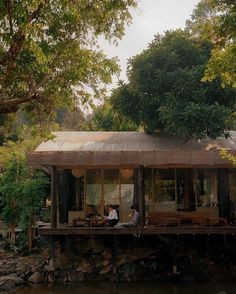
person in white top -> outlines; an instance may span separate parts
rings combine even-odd
[[[115,226],[118,222],[118,217],[116,209],[114,209],[112,205],[109,205],[108,209],[109,211],[109,215],[106,217],[108,221],[108,226],[112,226],[111,227]]]

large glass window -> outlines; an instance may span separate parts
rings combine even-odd
[[[76,194],[75,201],[75,208],[74,206],[73,210],[82,211],[84,211],[84,184],[85,176],[80,176],[82,177],[76,177],[75,182],[75,196]]]
[[[121,191],[120,210],[120,220],[123,222],[130,220],[128,216],[130,211],[130,207],[133,203],[134,189],[134,170],[132,169],[121,169]]]
[[[173,169],[154,169],[153,182],[154,188],[153,186],[154,192],[153,198],[154,204],[154,210],[158,211],[159,210],[176,210],[175,193],[175,170]]]
[[[99,215],[103,214],[102,211],[102,183],[101,170],[89,170],[88,172],[87,170],[86,181],[86,215],[89,216],[95,215]]]
[[[145,209],[146,213],[153,210],[152,208],[153,206],[153,180],[152,182],[153,174],[153,169],[147,168],[144,172],[144,176],[145,194]]]
[[[229,175],[229,181],[230,197],[230,214],[233,221],[236,217],[236,172],[230,172]]]
[[[115,170],[104,170],[104,206],[105,214],[108,214],[107,206],[109,205],[113,205],[114,208],[119,209],[119,170],[117,169]]]
[[[185,187],[185,177],[186,177],[185,173],[185,169],[176,169],[176,184],[177,206],[177,210],[179,211],[184,210],[184,205]]]
[[[217,205],[217,180],[216,171],[214,170],[203,169],[200,169],[196,170],[196,175],[194,188],[196,197],[197,207],[216,207]]]

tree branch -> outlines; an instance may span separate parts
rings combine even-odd
[[[51,69],[51,74],[46,74],[41,80],[38,84],[29,89],[28,94],[27,96],[20,98],[12,98],[14,97],[8,98],[1,98],[0,96],[0,113],[7,113],[16,112],[19,108],[21,104],[29,102],[33,100],[39,99],[43,99],[39,95],[38,90],[48,81],[54,78],[53,75],[54,74],[53,67],[54,69],[57,67],[57,63],[61,54],[62,54],[66,47],[68,46],[76,40],[76,38],[72,38],[68,40],[65,40],[65,42],[63,46],[61,46],[62,49],[56,54],[51,64],[52,68]]]
[[[39,99],[42,98],[37,95],[38,94],[33,94],[26,97],[20,98],[1,99],[0,102],[0,113],[7,113],[16,112],[19,108],[21,104],[26,103],[33,100]]]
[[[20,27],[18,31],[12,36],[12,42],[8,51],[0,57],[0,65],[5,66],[9,61],[10,65],[10,66],[14,63],[18,56],[23,46],[23,44],[25,39],[25,35],[21,27]],[[50,0],[45,0],[44,3],[41,2],[36,10],[33,11],[28,17],[26,23],[26,25],[31,23],[33,20],[37,19],[39,15],[41,10],[43,7]],[[10,29],[13,35],[12,22],[12,18],[11,21],[10,23],[10,17],[11,13],[9,13],[10,10],[11,12],[12,6],[11,0],[8,0],[7,7],[8,7],[9,21],[10,25]]]
[[[10,34],[13,35],[13,29],[12,14],[12,2],[13,1],[9,0],[7,2],[7,7],[9,22],[10,30]]]

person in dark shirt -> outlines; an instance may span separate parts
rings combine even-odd
[[[138,225],[139,219],[139,214],[136,208],[133,205],[130,207],[129,222],[123,223],[119,223],[114,227],[136,227]]]

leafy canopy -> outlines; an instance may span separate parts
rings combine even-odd
[[[136,6],[136,0],[75,0],[25,0],[17,1],[5,0],[0,2],[0,113],[16,112],[20,107],[29,113],[31,118],[47,122],[53,117],[53,109],[63,107],[72,103],[76,105],[89,99],[92,92],[96,95],[104,92],[97,86],[111,82],[111,74],[118,71],[118,66],[115,59],[108,59],[97,46],[97,40],[100,35],[104,35],[106,39],[116,41],[122,37],[124,33],[125,25],[130,23],[131,17],[129,9]]]
[[[43,199],[45,198],[46,190],[49,184],[48,178],[41,172],[32,170],[25,165],[25,160],[21,157],[15,155],[9,160],[4,172],[0,176],[0,193],[3,205],[2,218],[4,223],[11,232],[11,236],[13,243],[15,240],[15,228],[19,225],[25,230],[35,224],[36,218],[40,215],[43,203]]]
[[[211,57],[208,63],[205,73],[204,81],[211,81],[217,78],[221,79],[222,86],[228,85],[236,87],[236,46],[235,42],[236,38],[236,4],[235,0],[201,0],[193,12],[192,18],[186,22],[186,29],[190,31],[194,36],[198,36],[200,38],[206,38],[210,40],[214,47],[212,48]]]
[[[92,131],[132,131],[137,130],[137,126],[127,118],[119,114],[112,106],[109,100],[107,100],[104,104],[96,108],[93,113],[91,118],[87,120],[88,129]]]
[[[227,137],[229,133],[232,108],[235,102],[236,95],[236,91],[228,87],[222,89],[218,80],[208,83],[201,82],[210,54],[212,47],[211,43],[206,40],[201,40],[193,38],[188,32],[178,30],[176,31],[168,31],[162,36],[158,34],[148,48],[141,53],[135,56],[129,61],[128,70],[129,83],[123,84],[115,90],[111,98],[113,108],[117,110],[122,114],[133,121],[138,126],[142,126],[146,132],[162,131],[174,134],[178,134],[188,138],[202,139],[207,137],[214,138],[223,135]]]

